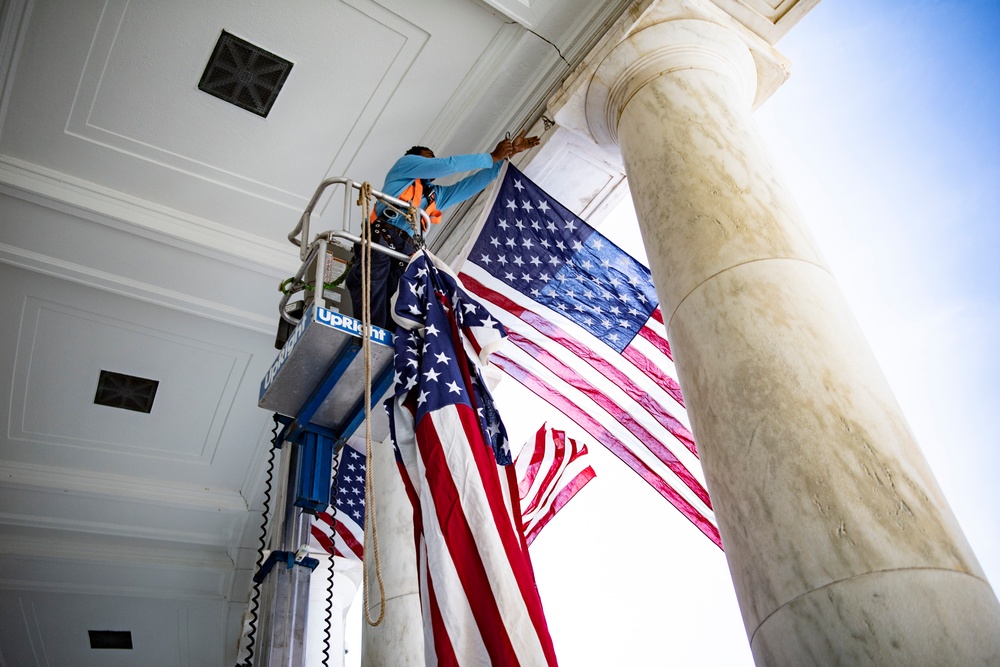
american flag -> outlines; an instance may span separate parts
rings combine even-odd
[[[537,432],[533,443],[526,443],[515,459],[515,468],[518,481],[518,489],[526,542],[530,545],[542,529],[595,475],[593,468],[584,460],[587,453],[586,445],[580,445],[573,439],[567,438],[564,431],[548,428],[543,424]]]
[[[513,465],[498,465],[510,459],[510,452],[479,373],[479,366],[503,340],[503,328],[479,303],[468,295],[446,267],[424,250],[413,257],[401,281],[394,303],[395,320],[410,333],[396,332],[395,395],[389,399],[390,423],[405,488],[413,506],[416,546],[427,664],[555,665],[556,659],[520,524]]]
[[[649,270],[539,188],[512,166],[508,165],[459,276],[467,290],[491,306],[491,311],[507,329],[510,345],[490,360],[560,411],[629,466],[721,548],[721,542],[691,431],[687,426],[684,405]]]
[[[336,477],[331,484],[331,496],[336,508],[336,519],[328,512],[317,513],[312,522],[310,529],[313,545],[330,554],[359,562],[363,561],[364,547],[363,527],[365,520],[365,487],[366,457],[364,452],[360,452],[349,444],[345,444],[338,455],[339,463]]]

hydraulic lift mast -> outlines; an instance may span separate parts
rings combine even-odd
[[[329,288],[328,255],[343,253],[362,238],[350,233],[352,205],[363,185],[343,177],[322,181],[288,239],[300,248],[301,265],[279,305],[280,318],[292,329],[260,386],[259,406],[274,412],[278,430],[273,445],[281,454],[277,474],[267,490],[268,500],[275,491],[274,506],[264,517],[262,544],[254,579],[256,608],[251,610],[250,664],[300,667],[305,664],[309,578],[318,561],[307,554],[311,516],[326,510],[330,502],[331,467],[334,456],[364,422],[366,371],[362,353],[364,328],[360,321],[338,310],[345,297]],[[393,333],[373,326],[367,333],[370,345],[371,408],[375,408],[391,387],[393,375]],[[321,232],[308,241],[313,210],[330,186],[343,187],[343,214],[340,229]],[[372,441],[383,442],[388,435],[388,419],[383,410],[371,410]],[[403,211],[410,204],[372,189],[371,196]],[[425,211],[417,209],[421,220],[414,231],[418,247],[423,245],[421,229],[430,220]],[[410,257],[373,243],[372,250],[405,262]],[[289,306],[290,299],[297,294],[303,298]]]

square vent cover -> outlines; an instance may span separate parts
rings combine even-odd
[[[150,414],[158,385],[158,381],[117,373],[101,370],[96,395],[94,400],[95,404],[147,413]]]
[[[92,630],[88,631],[91,649],[133,649],[132,639],[130,631],[116,631],[104,630],[100,631]]]
[[[267,116],[293,65],[290,61],[284,59],[223,30],[198,85],[199,89],[230,103],[263,117]]]

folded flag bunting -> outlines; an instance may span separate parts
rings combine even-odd
[[[593,468],[586,462],[587,447],[567,437],[564,431],[547,428],[544,423],[536,433],[534,442],[525,443],[515,460],[519,496],[526,541],[530,545],[542,529],[595,475]]]
[[[338,455],[339,461],[337,473],[331,483],[331,499],[337,509],[335,516],[329,512],[320,512],[314,517],[310,528],[311,538],[315,546],[332,555],[359,562],[363,561],[364,545],[363,528],[365,520],[365,486],[366,458],[365,453],[357,450],[348,443],[344,445]]]
[[[397,323],[394,395],[387,400],[392,435],[405,488],[413,506],[418,575],[424,623],[426,663],[438,665],[555,665],[556,660],[517,511],[517,486],[512,465],[498,465],[511,460],[509,448],[478,369],[503,340],[503,327],[464,290],[455,276],[426,250],[415,254],[403,276],[393,304]]]
[[[509,344],[490,361],[560,411],[629,466],[721,548],[721,542],[691,432],[685,422],[684,405],[649,270],[539,188],[510,164],[499,182],[459,276],[468,291],[483,301],[507,329]]]

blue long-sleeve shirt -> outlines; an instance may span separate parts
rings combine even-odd
[[[494,162],[490,153],[479,153],[437,158],[429,158],[418,155],[404,155],[394,164],[387,174],[381,192],[398,198],[413,181],[419,178],[424,179],[425,185],[428,180],[468,171],[479,170],[451,185],[434,185],[436,207],[442,211],[475,195],[484,189],[499,174],[503,161]],[[409,232],[408,224],[398,215],[392,222]],[[425,208],[429,203],[426,196],[429,189],[425,186],[423,199],[420,203],[420,208]],[[375,213],[381,214],[386,206],[378,202]]]

